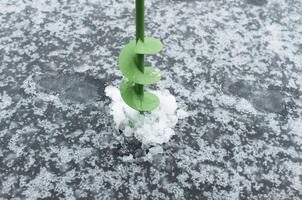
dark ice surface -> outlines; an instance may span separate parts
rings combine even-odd
[[[103,92],[107,85],[118,86],[123,76],[117,67],[117,59],[120,49],[135,35],[134,16],[134,0],[0,0],[0,199],[96,199],[100,200],[129,199],[177,199],[202,199],[225,200],[248,199],[273,200],[302,200],[302,0],[146,0],[146,35],[161,38],[166,48],[159,54],[146,57],[149,63],[161,69],[163,78],[153,89],[167,89],[176,97],[179,107],[188,111],[190,116],[179,121],[175,129],[176,134],[170,141],[162,146],[164,151],[146,159],[147,150],[141,148],[139,143],[121,143],[115,138],[116,131],[109,110],[110,99]]]

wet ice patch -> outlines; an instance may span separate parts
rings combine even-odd
[[[224,90],[227,94],[231,94],[234,96],[240,97],[240,100],[238,101],[230,96],[226,97],[225,95],[222,104],[227,104],[230,106],[235,106],[236,110],[241,112],[245,112],[256,113],[256,110],[263,112],[280,113],[284,108],[284,97],[281,92],[277,90],[265,89],[260,90],[252,87],[252,84],[244,80],[240,80],[233,83],[225,82],[226,86],[225,86]]]
[[[93,101],[96,101],[99,96],[97,92],[97,86],[91,84],[84,81],[80,81],[82,82],[75,83],[70,87],[66,89],[64,94],[62,94],[63,99],[67,99],[73,102],[80,103],[85,103]]]
[[[246,2],[249,4],[257,6],[262,6],[268,3],[268,1],[266,0],[247,0]]]
[[[246,98],[250,96],[252,92],[252,87],[247,81],[243,80],[240,80],[236,82],[231,84],[228,88],[228,92],[229,92],[234,95],[240,97]]]
[[[114,121],[117,129],[121,130],[126,137],[134,137],[140,141],[145,145],[156,144],[160,144],[168,142],[175,133],[174,128],[179,119],[187,117],[188,113],[181,109],[177,109],[177,103],[175,97],[167,91],[158,91],[154,92],[159,98],[161,103],[159,107],[150,113],[146,113],[142,115],[125,104],[120,95],[120,92],[118,88],[112,86],[108,86],[105,90],[106,96],[110,97],[112,100],[110,107],[110,111]]]
[[[254,96],[252,98],[252,103],[256,109],[261,110],[259,111],[264,111],[268,112],[277,113],[281,112],[284,108],[283,96],[282,95],[279,91],[275,91],[269,90],[270,91],[259,92],[255,92]]]
[[[85,104],[97,101],[100,95],[98,94],[99,89],[98,85],[102,85],[101,80],[97,80],[92,78],[93,77],[88,77],[76,74],[62,74],[64,75],[41,76],[35,78],[35,81],[38,86],[40,92],[45,92],[48,94],[54,94],[59,96],[59,98],[65,101],[76,103]]]

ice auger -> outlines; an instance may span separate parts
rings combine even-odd
[[[126,103],[127,105],[141,113],[151,111],[158,107],[160,102],[158,97],[153,94],[149,92],[144,92],[144,85],[154,84],[160,80],[160,72],[157,68],[144,66],[144,54],[155,54],[159,52],[163,47],[162,43],[157,39],[150,37],[145,37],[144,32],[144,0],[135,0],[136,14],[136,39],[129,42],[121,51],[119,58],[119,67],[126,79],[123,80],[120,87],[120,90],[122,98]]]

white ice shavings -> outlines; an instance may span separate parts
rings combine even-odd
[[[85,72],[89,70],[95,69],[95,67],[94,66],[86,65],[82,65],[80,66],[76,66],[74,69],[75,72],[79,72],[80,73]]]
[[[50,190],[54,188],[53,183],[53,182],[55,179],[55,175],[51,173],[45,168],[41,168],[40,170],[40,174],[38,175],[32,180],[28,183],[26,184],[28,189],[23,192],[23,195],[25,195],[27,199],[32,199],[45,198],[51,196]]]
[[[46,29],[52,32],[57,33],[64,31],[65,26],[66,26],[64,22],[62,21],[57,21],[55,22],[49,23],[46,25]]]
[[[0,12],[1,14],[14,13],[18,13],[22,11],[26,6],[27,5],[23,2],[18,2],[18,5],[17,6],[13,4],[11,4],[11,0],[4,0],[0,2]]]
[[[181,109],[177,109],[177,104],[174,96],[167,91],[158,91],[154,92],[159,98],[161,103],[159,107],[155,110],[149,113],[142,115],[125,104],[122,99],[120,95],[120,91],[116,88],[112,86],[108,86],[105,90],[107,96],[111,98],[112,102],[110,106],[112,115],[117,129],[122,129],[125,136],[129,137],[134,136],[144,144],[160,144],[168,142],[175,133],[173,129],[175,126],[178,120],[188,116],[188,113]]]
[[[9,96],[5,90],[1,95],[1,91],[0,94],[0,122],[3,118],[4,119],[12,115],[13,113],[13,112],[8,110],[9,106],[11,106],[13,102],[12,97]]]
[[[290,119],[288,124],[287,125],[286,129],[287,128],[289,129],[291,134],[301,137],[300,138],[302,144],[302,119],[301,117],[297,119]]]
[[[153,161],[151,160],[153,160],[153,156],[158,155],[163,153],[163,148],[160,146],[154,146],[156,147],[151,147],[149,150],[148,154],[146,155],[145,160]]]
[[[5,90],[2,94],[0,92],[0,109],[3,109],[11,105],[12,103],[12,99],[6,92]]]
[[[268,48],[277,53],[281,53],[283,49],[284,42],[282,38],[283,38],[282,30],[282,26],[275,24],[273,24],[269,26],[268,25],[267,29],[270,33],[271,34],[269,42]]]
[[[25,80],[21,86],[21,87],[24,91],[24,92],[28,94],[32,94],[32,95],[36,93],[36,84],[33,80],[33,76],[32,75],[30,76]]]
[[[302,58],[301,56],[297,56],[297,52],[299,52],[299,48],[298,43],[299,45],[302,38],[301,34],[297,34],[297,36],[294,40],[291,38],[292,32],[289,31],[288,28],[284,28],[284,27],[278,24],[272,23],[274,24],[266,25],[266,29],[270,34],[266,37],[266,41],[268,41],[268,45],[267,48],[281,56],[286,57],[295,62],[297,68],[301,69],[302,65]]]
[[[257,111],[250,102],[243,98],[241,98],[237,103],[235,106],[236,110],[240,112],[247,113],[257,114]]]
[[[65,164],[73,160],[78,163],[80,162],[91,155],[93,151],[91,148],[83,148],[80,150],[75,150],[70,148],[64,147],[60,148],[62,149],[52,149],[53,152],[57,154],[61,164]]]

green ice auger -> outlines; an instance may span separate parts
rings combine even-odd
[[[155,54],[159,52],[163,47],[162,43],[157,39],[150,37],[144,37],[144,0],[135,0],[136,4],[136,39],[129,42],[121,51],[119,58],[119,67],[126,79],[122,81],[120,88],[121,95],[126,104],[132,108],[142,113],[143,112],[151,111],[158,107],[160,102],[158,97],[153,94],[149,92],[144,92],[144,85],[153,84],[160,80],[160,74],[158,69],[153,67],[144,67],[144,54]]]

